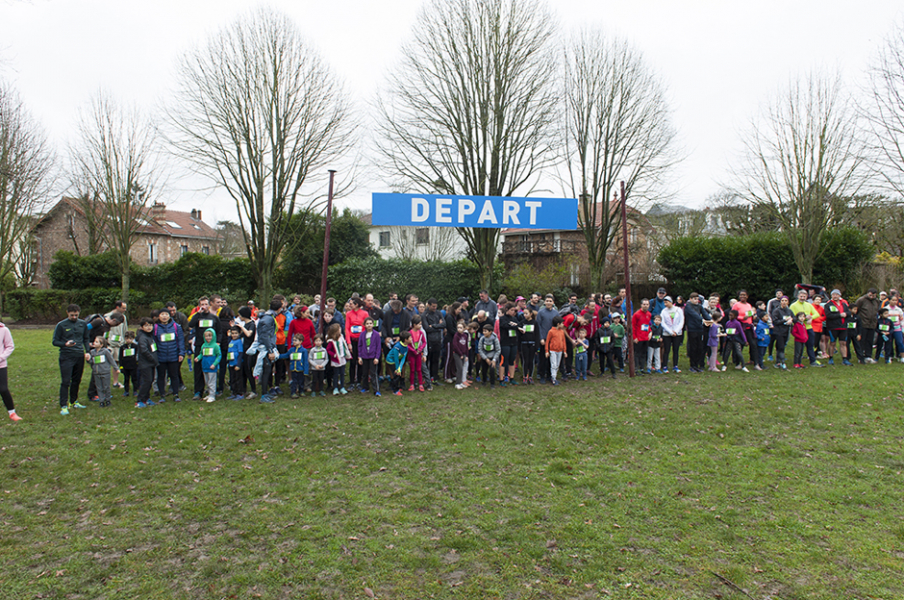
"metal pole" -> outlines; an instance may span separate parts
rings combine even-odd
[[[624,271],[626,295],[626,312],[631,312],[633,308],[630,280],[630,273],[628,249],[628,240],[627,217],[626,198],[625,183],[620,181],[622,230],[624,263]],[[625,314],[626,339],[629,341],[628,346],[628,369],[629,377],[635,377],[634,360],[634,347],[632,329],[632,320],[633,314]]]
[[[320,294],[321,298],[318,327],[320,334],[325,336],[326,332],[323,331],[327,284],[327,274],[329,258],[329,253],[331,226],[331,218],[334,183],[334,176],[337,170],[329,170],[329,184],[326,214],[325,231],[322,271]]]

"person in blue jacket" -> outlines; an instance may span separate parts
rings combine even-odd
[[[167,376],[169,377],[174,401],[179,403],[180,399],[178,393],[181,386],[180,368],[185,356],[184,339],[184,333],[179,325],[172,320],[170,311],[160,311],[158,318],[159,322],[154,328],[154,335],[157,346],[157,354],[159,363],[157,369],[157,385],[160,404],[165,401]]]

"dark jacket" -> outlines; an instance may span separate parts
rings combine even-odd
[[[878,312],[880,307],[880,302],[878,297],[871,299],[867,295],[863,295],[855,303],[858,308],[858,315],[860,326],[864,329],[876,329],[877,325]]]
[[[140,329],[139,330],[136,337],[136,341],[138,346],[138,370],[152,368],[156,368],[159,364],[156,349],[156,342],[153,334],[149,334]]]
[[[793,326],[794,315],[790,308],[783,308],[779,305],[773,310],[771,315],[773,326],[773,330],[775,334],[787,338],[790,334],[791,327]],[[786,324],[785,317],[791,317],[791,324]]]
[[[60,349],[60,357],[78,358],[82,360],[85,354],[89,352],[89,346],[88,331],[86,322],[80,318],[73,322],[67,318],[57,324],[52,339],[52,344]],[[76,343],[72,346],[67,346],[66,343],[71,340]]]
[[[277,345],[276,338],[276,322],[273,312],[268,310],[260,318],[257,324],[258,340],[259,344],[263,347],[268,354],[275,353]]]
[[[133,342],[129,344],[123,344],[118,350],[118,361],[121,372],[128,371],[134,371],[137,367],[137,352],[138,348],[136,343]]]
[[[518,329],[520,323],[517,317],[509,317],[506,313],[499,316],[499,330],[500,344],[505,347],[517,346],[519,341],[519,333]]]
[[[189,321],[190,334],[189,338],[192,340],[194,353],[198,354],[204,342],[203,337],[203,332],[209,328],[213,329],[218,338],[221,337],[220,322],[216,314],[212,312],[203,313],[199,311],[195,313]]]
[[[830,301],[823,305],[825,316],[824,329],[831,330],[840,330],[845,329],[846,318],[849,314],[850,310],[846,301],[842,299],[839,301],[840,307],[836,306],[834,302]]]
[[[169,321],[165,324],[159,323],[154,326],[154,335],[157,345],[157,355],[159,362],[166,363],[173,363],[178,362],[180,356],[185,356],[184,343],[184,337],[180,327],[172,321]]]
[[[707,320],[711,320],[711,316],[709,312],[699,304],[688,302],[684,309],[685,315],[685,328],[689,333],[702,334],[705,332],[706,328],[703,321]]]
[[[399,330],[394,332],[393,322],[397,315],[391,309],[384,314],[382,336],[384,340],[390,340],[395,337],[400,333],[404,331],[410,331],[411,327],[411,314],[403,308],[398,315],[398,323],[395,328]]]
[[[447,328],[442,314],[439,310],[434,311],[426,310],[422,316],[423,327],[426,333],[428,344],[438,344],[442,342],[443,331]]]

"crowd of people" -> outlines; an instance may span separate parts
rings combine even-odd
[[[78,400],[84,365],[90,365],[88,400],[110,407],[115,389],[135,398],[135,407],[144,408],[170,400],[178,403],[186,390],[196,400],[214,402],[225,393],[229,399],[274,402],[277,395],[345,395],[352,389],[380,396],[388,381],[392,394],[427,390],[444,383],[463,390],[476,382],[489,387],[535,383],[558,385],[564,380],[586,381],[597,364],[597,376],[623,374],[631,343],[637,373],[649,375],[670,373],[679,373],[679,355],[685,340],[690,372],[725,371],[730,364],[740,371],[763,370],[770,361],[777,369],[787,369],[786,349],[793,340],[793,367],[833,365],[838,354],[843,364],[904,361],[904,316],[897,291],[878,293],[873,289],[849,304],[837,289],[828,294],[818,286],[800,286],[791,298],[778,289],[773,299],[752,303],[745,289],[724,305],[718,294],[671,298],[662,287],[652,299],[643,299],[635,311],[623,288],[616,295],[594,294],[580,304],[575,294],[558,307],[552,294],[492,300],[484,289],[472,308],[467,296],[441,308],[433,297],[423,303],[412,293],[400,300],[394,293],[381,308],[372,294],[354,295],[340,309],[333,298],[327,299],[321,320],[319,296],[310,307],[277,294],[261,311],[251,301],[234,311],[221,296],[202,297],[187,316],[170,303],[138,321],[137,332],[129,330],[125,302],[118,302],[109,313],[80,318],[80,307],[71,304],[53,333],[53,345],[59,348],[61,414],[87,406]],[[13,347],[8,330],[0,325],[0,391],[12,419],[17,419],[7,387],[5,361]],[[192,381],[183,380],[186,363]]]

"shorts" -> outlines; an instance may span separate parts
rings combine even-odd
[[[829,331],[830,337],[830,341],[833,342],[837,341],[842,343],[846,341],[847,337],[847,329],[840,329],[838,330],[833,330]]]

